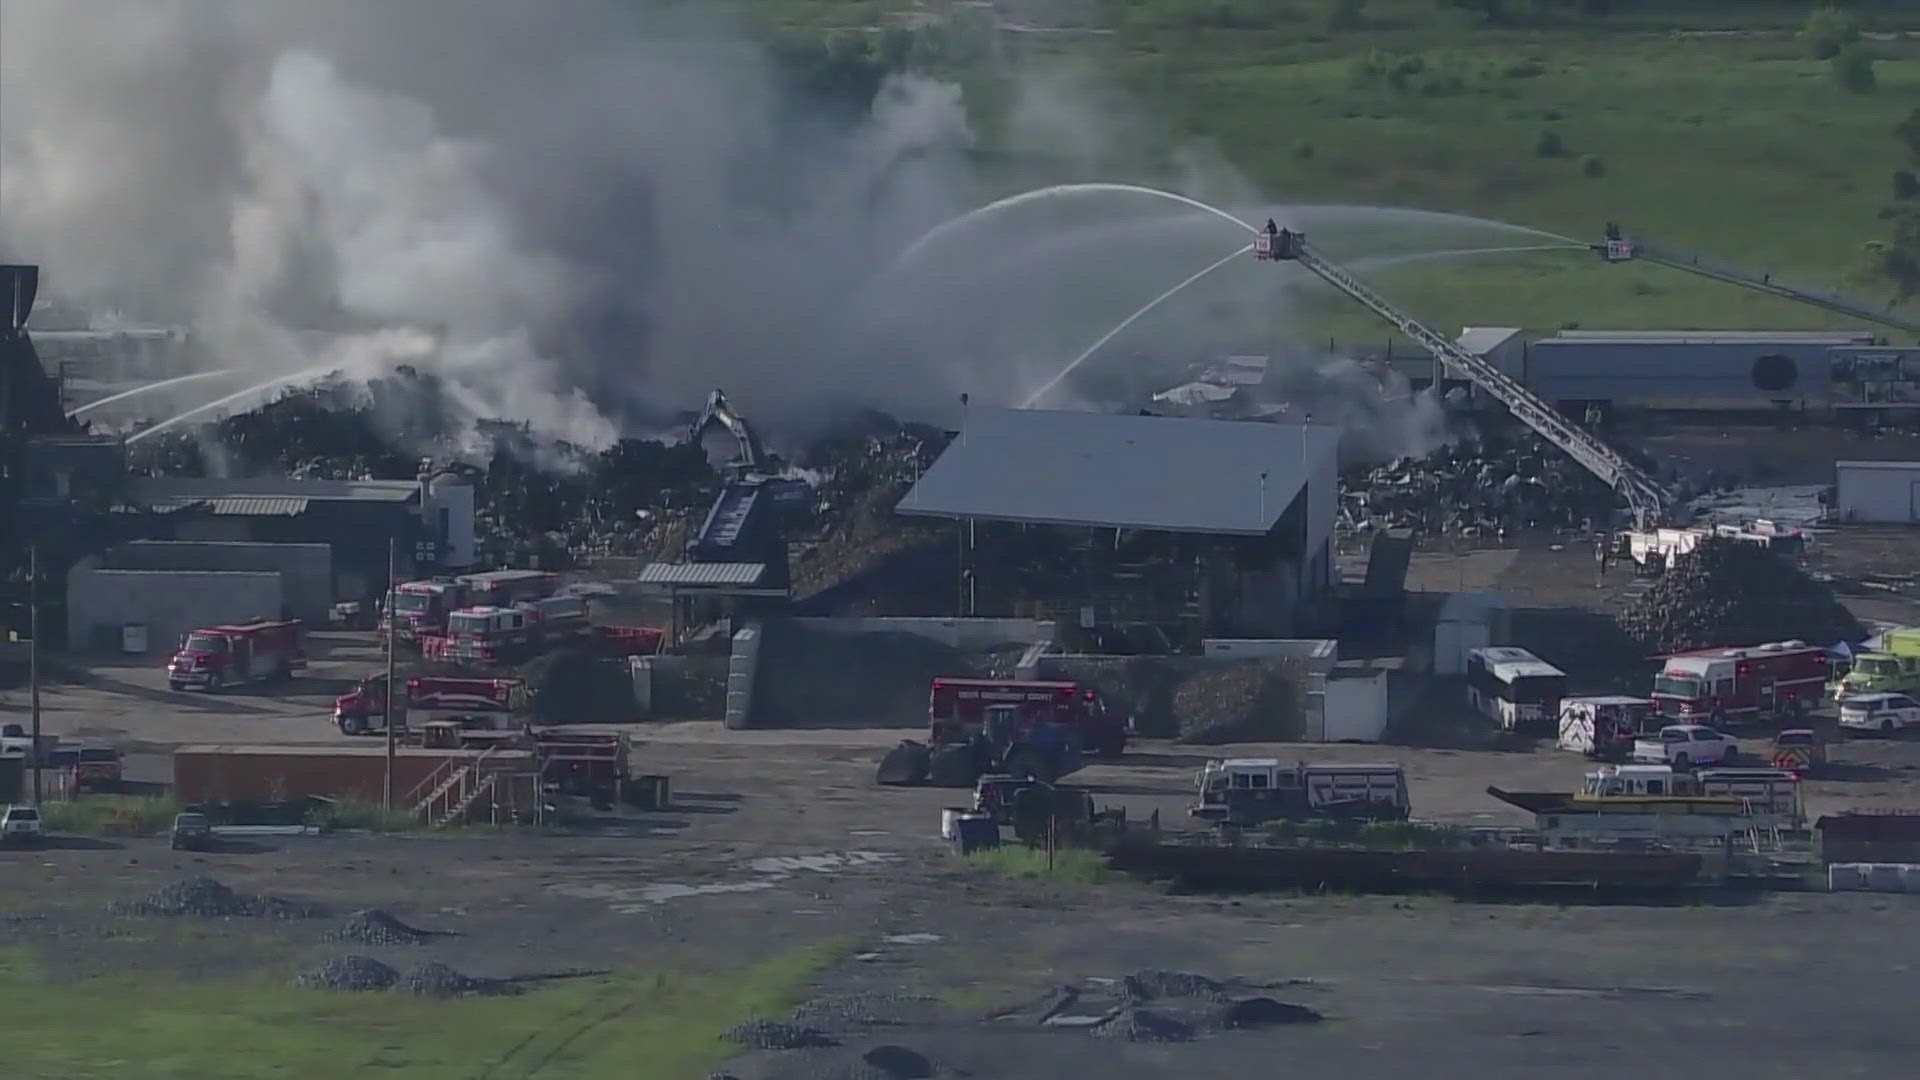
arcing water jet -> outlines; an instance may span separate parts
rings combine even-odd
[[[90,411],[136,396],[199,380],[221,376],[237,374],[233,369],[217,370],[193,373],[147,384],[91,402],[69,411],[66,415],[70,418],[76,418]]]

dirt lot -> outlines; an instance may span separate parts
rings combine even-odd
[[[969,868],[941,849],[935,826],[953,791],[879,789],[870,784],[875,754],[899,733],[861,730],[731,732],[692,721],[636,728],[644,768],[673,776],[676,805],[668,812],[603,819],[589,836],[269,839],[240,854],[178,855],[154,840],[78,840],[40,852],[0,853],[0,947],[21,946],[62,979],[128,968],[220,986],[236,979],[280,979],[347,951],[400,967],[434,958],[470,975],[499,978],[589,967],[726,974],[790,950],[824,943],[843,958],[811,980],[833,1048],[747,1052],[729,1067],[739,1078],[886,1075],[851,1071],[860,1052],[880,1043],[909,1046],[955,1076],[1043,1077],[1092,1068],[1115,1077],[1241,1074],[1283,1056],[1365,1073],[1415,1062],[1440,1078],[1526,1070],[1554,1076],[1665,1075],[1679,1046],[1709,1075],[1894,1075],[1920,1042],[1906,1032],[1902,962],[1889,963],[1888,942],[1903,941],[1920,900],[1798,893],[1739,903],[1649,907],[1466,903],[1438,897],[1175,896],[1147,884],[1072,885],[1013,882]],[[1259,992],[1324,1013],[1322,1024],[1214,1034],[1187,1044],[1138,1043],[983,1016],[1069,982],[1089,990],[1143,968],[1292,983]],[[49,726],[148,748],[212,739],[330,741],[321,682],[361,664],[350,645],[336,641],[306,693],[210,698],[153,691],[143,669],[114,668],[47,693]],[[1405,747],[1237,746],[1216,753],[1401,760],[1408,767],[1418,816],[1484,824],[1519,823],[1484,787],[1566,787],[1585,764],[1551,749],[1497,752]],[[210,873],[231,886],[323,903],[333,912],[378,905],[425,929],[458,931],[420,945],[347,947],[322,939],[327,921],[108,919],[106,903],[144,894],[192,873]],[[1920,743],[1863,741],[1841,747],[1835,776],[1811,784],[1810,809],[1920,804]],[[1180,821],[1199,753],[1152,742],[1082,775],[1102,801]],[[577,1075],[565,1052],[543,1065],[514,1060],[505,1075]],[[1811,1000],[1800,991],[1816,964],[1824,991]],[[851,993],[885,998],[846,1007]],[[1789,998],[1794,1024],[1777,1023]]]

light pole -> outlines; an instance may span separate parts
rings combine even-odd
[[[42,800],[42,748],[40,683],[39,670],[39,602],[37,544],[29,547],[29,667],[31,744],[30,748],[32,800],[34,807],[40,807]]]
[[[384,702],[385,724],[384,792],[383,807],[390,811],[393,807],[395,788],[394,775],[397,750],[395,715],[395,700],[397,693],[395,647],[398,614],[394,611],[397,580],[397,539],[389,537],[388,579],[383,612],[387,626],[386,637],[386,677]]]

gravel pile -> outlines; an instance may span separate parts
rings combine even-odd
[[[1195,1035],[1195,1028],[1185,1021],[1166,1014],[1142,1008],[1128,1008],[1094,1029],[1095,1034],[1104,1037],[1144,1043],[1170,1043],[1190,1041]]]
[[[843,1025],[885,1026],[934,1023],[939,1017],[939,1003],[928,996],[864,992],[815,998],[797,1007],[788,1018],[792,1024],[824,1030]]]
[[[1215,665],[1184,680],[1173,693],[1173,708],[1181,741],[1200,744],[1248,741],[1286,741],[1301,737],[1304,715],[1299,700],[1299,664],[1284,660],[1251,660]]]
[[[471,977],[440,963],[430,962],[410,970],[393,984],[396,991],[429,997],[496,996],[518,993],[518,989],[510,984],[495,980]]]
[[[890,1080],[922,1080],[936,1076],[936,1069],[925,1056],[909,1048],[896,1045],[880,1045],[867,1050],[862,1056],[862,1062]]]
[[[1210,1000],[1223,1000],[1225,996],[1224,984],[1207,976],[1189,973],[1147,969],[1122,977],[1122,988],[1129,999],[1143,1001],[1164,997],[1200,998]]]
[[[895,631],[849,634],[811,630],[793,622],[773,621],[765,625],[753,711],[767,723],[788,726],[861,722],[874,725],[923,728],[927,721],[927,689],[934,678],[972,676],[979,666],[969,654],[918,635]]]
[[[1731,540],[1707,540],[1665,572],[1650,588],[1626,607],[1619,620],[1622,629],[1649,653],[1668,653],[1715,646],[1742,646],[1796,639],[1822,645],[1859,638],[1861,626],[1825,586],[1812,580],[1796,566],[1759,547]]]
[[[835,1041],[819,1030],[804,1026],[761,1019],[754,1019],[735,1026],[726,1033],[727,1039],[752,1049],[769,1050],[785,1050],[837,1046]]]
[[[1310,1008],[1265,997],[1253,997],[1231,1002],[1217,1011],[1214,1020],[1221,1028],[1229,1030],[1251,1029],[1290,1024],[1315,1023],[1323,1019],[1322,1015]]]
[[[218,917],[246,917],[296,919],[313,917],[323,913],[316,906],[269,895],[254,895],[239,893],[209,876],[196,876],[173,883],[144,898],[116,903],[109,907],[113,914]]]
[[[294,983],[299,988],[341,991],[363,991],[384,990],[393,987],[398,977],[393,969],[371,958],[355,955],[347,955],[331,959],[295,978]]]
[[[341,925],[326,934],[328,940],[352,942],[373,945],[420,944],[432,935],[427,932],[411,927],[392,915],[380,909],[366,909],[352,913]]]

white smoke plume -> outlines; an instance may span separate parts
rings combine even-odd
[[[1051,220],[960,236],[911,268],[892,261],[916,236],[1007,189],[1007,170],[983,177],[967,106],[959,87],[918,77],[889,78],[863,115],[847,119],[794,92],[762,46],[707,5],[641,0],[0,0],[0,256],[43,264],[50,289],[140,318],[192,325],[214,365],[258,372],[258,383],[339,367],[364,378],[406,363],[439,373],[467,417],[526,421],[545,434],[596,447],[624,432],[657,432],[663,410],[696,406],[715,385],[771,433],[801,434],[854,407],[939,423],[956,420],[961,392],[981,403],[1012,403],[1141,302],[1245,238],[1174,205],[1083,206],[1068,232]],[[1087,95],[1084,72],[1017,69],[996,150],[1002,160],[1040,160],[1036,182],[1146,176],[1137,108]],[[1179,150],[1156,173],[1171,186],[1238,206],[1255,202],[1251,189],[1205,150]],[[1203,302],[1155,313],[1155,331],[1123,345],[1206,340],[1219,330]],[[1252,266],[1223,271],[1227,293],[1278,293]]]

